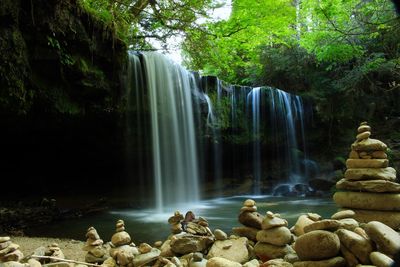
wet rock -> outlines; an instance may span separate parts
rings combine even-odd
[[[341,228],[353,231],[355,228],[359,227],[359,223],[354,219],[350,218],[345,218],[347,219],[343,219],[339,220],[340,225],[340,229]]]
[[[236,239],[232,239],[221,241],[217,240],[212,246],[207,256],[208,259],[215,257],[221,257],[235,262],[244,263],[249,260],[249,253],[247,249],[248,239],[243,237]]]
[[[378,247],[378,251],[388,255],[394,255],[400,251],[400,237],[399,233],[398,233],[388,226],[380,222],[376,221],[371,221],[365,226],[365,230],[370,238],[376,243]]]
[[[337,256],[339,252],[340,248],[340,242],[338,236],[335,234],[327,231],[321,230],[316,230],[302,235],[297,239],[295,243],[294,248],[297,254],[302,261],[313,260],[319,260],[328,259]]]
[[[352,231],[351,231],[344,229],[340,229],[336,231],[341,243],[353,254],[355,255],[360,262],[364,264],[368,264],[370,262],[369,259],[369,255],[373,250],[373,248],[371,242],[363,237]]]

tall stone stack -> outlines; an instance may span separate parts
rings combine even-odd
[[[85,261],[89,263],[102,263],[107,259],[106,250],[103,246],[103,240],[102,240],[94,227],[89,227],[86,234],[87,240],[85,245],[83,248],[83,250],[88,252],[85,257]]]
[[[239,227],[235,227],[231,230],[238,236],[246,237],[250,240],[257,242],[256,236],[259,230],[261,230],[261,226],[264,218],[264,216],[257,212],[257,208],[256,203],[253,199],[248,199],[244,201],[243,206],[240,210],[240,213],[238,217],[238,221],[244,226]]]
[[[282,258],[287,254],[293,252],[293,249],[288,245],[293,241],[291,231],[287,228],[288,224],[286,220],[281,218],[279,214],[274,214],[268,210],[261,226],[262,230],[258,231],[256,238],[258,242],[256,244],[254,248],[255,253],[262,261],[266,261],[271,259]]]
[[[123,220],[118,220],[116,224],[116,233],[112,236],[110,246],[111,244],[111,248],[109,252],[111,256],[119,266],[127,266],[132,265],[133,258],[140,252],[138,250],[131,241],[131,236],[125,230],[125,225]]]
[[[19,245],[12,242],[8,236],[3,236],[5,237],[0,237],[0,263],[3,262],[9,262],[11,261],[15,262],[19,262],[23,257],[23,253],[19,250]]]
[[[333,197],[334,201],[342,208],[350,208],[355,212],[354,219],[360,222],[379,221],[395,229],[400,229],[400,184],[396,182],[396,171],[392,167],[388,167],[389,163],[386,152],[387,150],[387,145],[376,139],[370,138],[371,132],[371,127],[364,121],[358,128],[358,133],[356,137],[356,141],[352,144],[349,158],[346,162],[347,169],[345,173],[344,178],[337,182],[336,188],[345,191],[336,192]]]

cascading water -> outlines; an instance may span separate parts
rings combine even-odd
[[[143,183],[154,186],[155,205],[158,211],[163,211],[163,207],[198,201],[200,197],[200,164],[202,168],[202,178],[207,176],[208,181],[212,181],[214,196],[221,196],[224,186],[222,178],[236,178],[239,184],[245,176],[252,178],[252,193],[258,195],[267,193],[271,188],[271,179],[275,180],[274,183],[285,182],[292,184],[302,183],[307,171],[300,167],[300,153],[305,163],[304,109],[301,97],[268,87],[256,87],[256,88],[227,85],[215,78],[203,77],[200,83],[193,74],[174,64],[162,55],[153,52],[136,54],[130,53],[129,78],[131,91],[128,95],[128,103],[136,107],[127,110],[144,109],[146,115],[128,117],[128,121],[136,121],[139,138],[134,145],[139,145],[146,142],[147,132],[151,132],[151,144],[145,145],[151,147],[151,163],[144,164],[147,157],[143,157],[143,163],[135,163],[153,171],[154,182],[150,184],[145,178]],[[199,136],[208,137],[198,140]],[[204,123],[205,127],[201,127],[199,123]],[[205,156],[200,161],[199,155]],[[145,172],[142,176],[149,177]],[[208,145],[206,150],[203,145]],[[203,170],[204,166],[208,171]]]
[[[149,106],[151,125],[152,152],[153,156],[152,163],[155,191],[155,202],[157,210],[161,212],[165,206],[187,203],[196,202],[200,199],[199,186],[199,172],[192,100],[192,90],[197,87],[194,75],[181,67],[174,64],[163,55],[156,53],[141,53],[142,70],[147,96],[149,100]],[[131,54],[131,60],[136,60],[137,55]]]

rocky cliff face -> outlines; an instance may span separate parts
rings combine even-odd
[[[117,107],[121,95],[120,82],[120,71],[126,56],[126,51],[124,43],[117,39],[112,28],[107,27],[82,9],[76,0],[50,1],[41,0],[37,1],[18,1],[4,0],[0,8],[0,47],[2,52],[0,58],[3,63],[0,68],[0,82],[2,89],[0,97],[0,107],[2,111],[16,113],[29,113],[33,111],[41,111],[65,114],[75,114],[96,111],[111,111]]]
[[[101,181],[110,176],[119,177],[117,169],[122,170],[124,140],[122,135],[123,93],[121,74],[126,63],[126,45],[116,37],[114,29],[104,24],[81,8],[77,0],[37,0],[33,1],[3,0],[0,6],[0,126],[0,144],[3,156],[0,171],[5,187],[10,188],[10,192],[32,193],[38,195],[56,191],[61,192],[75,191],[80,187],[85,191],[94,184],[96,188],[102,187]]]

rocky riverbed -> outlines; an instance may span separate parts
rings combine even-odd
[[[305,213],[298,217],[294,225],[289,225],[287,220],[279,214],[268,211],[264,213],[259,213],[256,201],[252,199],[245,200],[242,207],[238,207],[238,226],[228,233],[212,227],[206,218],[198,217],[190,210],[184,214],[177,210],[167,221],[170,226],[170,236],[165,240],[159,240],[152,244],[145,243],[135,244],[134,233],[136,229],[126,229],[124,220],[116,220],[115,231],[110,240],[104,240],[94,227],[88,226],[86,234],[86,242],[77,241],[13,237],[4,236],[0,237],[0,266],[11,267],[68,267],[72,266],[135,267],[148,266],[163,267],[233,267],[237,266],[252,267],[261,266],[292,267],[353,267],[370,266],[385,267],[400,266],[400,261],[395,262],[400,253],[400,207],[398,200],[400,196],[395,169],[388,167],[389,162],[386,154],[387,146],[379,140],[369,138],[372,129],[363,122],[358,129],[358,133],[347,163],[347,170],[342,180],[338,182],[337,188],[347,191],[335,193],[334,199],[341,209],[325,219],[317,213]]]

